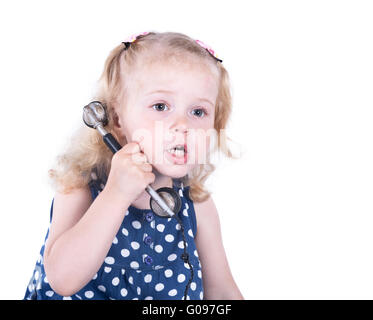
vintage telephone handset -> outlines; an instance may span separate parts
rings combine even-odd
[[[94,101],[83,107],[83,120],[87,126],[98,130],[98,131],[103,137],[105,143],[114,154],[122,148],[122,147],[110,132],[109,134],[103,127],[107,125],[108,121],[105,105],[98,101]],[[151,197],[150,202],[150,206],[153,212],[159,216],[168,218],[178,213],[181,208],[181,199],[174,189],[166,187],[161,188],[156,191],[149,185],[145,189]]]

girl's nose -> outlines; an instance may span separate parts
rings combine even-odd
[[[180,133],[186,133],[188,132],[188,128],[186,120],[183,119],[179,119],[171,128],[172,131]]]
[[[174,132],[187,133],[188,131],[186,127],[177,127],[174,129],[176,131]]]

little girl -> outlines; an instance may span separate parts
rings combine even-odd
[[[213,50],[200,41],[179,33],[144,32],[133,36],[113,49],[106,61],[95,98],[106,105],[108,116],[107,131],[112,133],[123,147],[113,155],[97,131],[82,125],[67,151],[59,157],[56,168],[48,171],[57,191],[52,202],[50,216],[51,222],[24,299],[243,299],[230,271],[223,245],[217,210],[209,193],[204,187],[204,182],[215,168],[210,162],[210,136],[198,134],[213,130],[217,132],[217,148],[231,157],[230,151],[226,149],[225,136],[218,133],[225,128],[231,112],[231,97],[227,72]],[[173,188],[181,197],[181,209],[177,213],[179,220],[156,215],[149,207],[150,196],[144,190],[149,183],[156,190],[161,187]],[[185,243],[188,259],[183,255]]]

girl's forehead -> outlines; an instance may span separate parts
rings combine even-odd
[[[211,70],[208,66],[202,64],[178,63],[164,63],[160,62],[158,63],[149,64],[136,69],[127,80],[132,93],[143,94],[149,93],[156,90],[165,90],[176,91],[182,89],[186,91],[190,89],[194,91],[199,91],[210,96],[213,96],[217,94],[218,81],[218,75]]]

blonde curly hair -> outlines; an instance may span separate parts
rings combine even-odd
[[[152,32],[144,36],[139,36],[134,43],[133,41],[127,51],[122,43],[112,50],[106,60],[103,72],[98,82],[97,90],[92,100],[99,100],[107,106],[108,120],[107,131],[112,133],[114,137],[123,145],[127,142],[116,133],[113,126],[119,101],[125,101],[127,86],[130,80],[130,72],[144,62],[155,63],[161,59],[178,59],[184,63],[186,57],[199,58],[199,61],[215,68],[219,77],[219,89],[215,107],[214,129],[218,132],[225,129],[232,110],[232,100],[228,73],[222,64],[212,57],[207,50],[202,47],[193,39],[181,33],[171,32],[158,33]],[[111,161],[113,155],[104,143],[101,136],[97,131],[87,127],[83,124],[75,133],[64,152],[57,156],[54,167],[48,171],[52,187],[59,192],[67,193],[76,188],[86,187],[90,181],[93,172],[105,182],[110,171]],[[209,163],[198,165],[186,176],[181,179],[185,187],[190,185],[189,196],[193,201],[200,202],[206,200],[211,193],[205,189],[204,184],[209,175],[215,170],[215,165]],[[227,146],[227,135],[218,135],[216,148],[229,158],[235,158]],[[159,49],[156,56],[153,55],[157,48]]]

